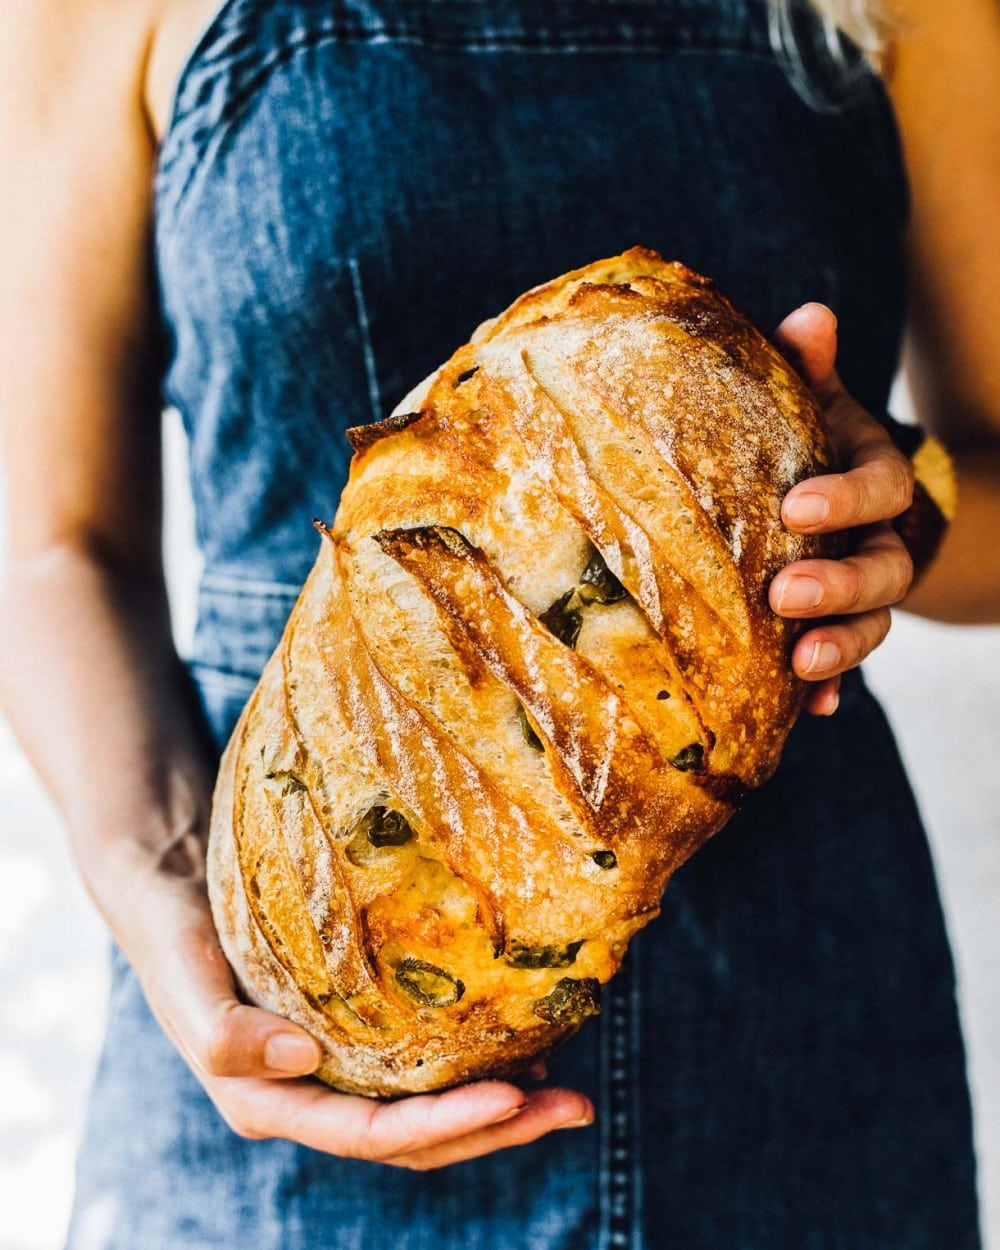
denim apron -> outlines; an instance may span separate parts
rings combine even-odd
[[[378,419],[486,319],[532,284],[639,243],[708,274],[767,330],[805,299],[825,301],[839,313],[843,380],[870,410],[884,408],[896,360],[903,313],[906,185],[893,117],[879,82],[868,77],[839,112],[816,112],[797,96],[770,48],[762,0],[227,0],[191,50],[179,80],[155,178],[155,255],[164,330],[164,400],[180,409],[190,438],[197,535],[206,560],[190,671],[208,728],[221,751],[317,553],[313,516],[331,518],[348,466],[344,428]],[[70,1250],[459,1250],[974,1250],[978,1245],[970,1115],[950,956],[925,836],[884,716],[854,672],[834,719],[801,718],[776,776],[669,884],[661,917],[635,939],[602,1010],[551,1062],[551,1080],[587,1091],[597,1108],[595,1125],[436,1172],[416,1173],[323,1155],[284,1141],[249,1142],[232,1134],[150,1016],[133,973],[116,952],[108,1028],[80,1156]]]

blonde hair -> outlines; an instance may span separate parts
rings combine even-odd
[[[860,79],[872,70],[878,72],[895,26],[882,0],[768,0],[769,35],[772,47],[799,95],[815,108],[825,112],[839,107]]]

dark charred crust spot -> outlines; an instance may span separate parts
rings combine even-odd
[[[363,451],[383,438],[406,429],[425,414],[419,411],[392,415],[378,422],[362,426],[348,428],[345,432],[348,441],[355,453]]]
[[[476,365],[461,372],[456,379],[454,385],[456,387],[467,381],[479,370],[480,366]]]
[[[415,550],[432,551],[443,548],[452,555],[467,557],[475,550],[461,533],[453,528],[441,526],[427,526],[408,529],[382,530],[372,536],[385,553],[396,559],[403,557]]]
[[[744,337],[746,330],[746,325],[744,321],[720,306],[714,301],[692,301],[677,319],[684,329],[693,336],[710,337],[714,340],[723,342]]]
[[[634,290],[628,282],[616,282],[612,281],[600,282],[584,281],[579,283],[568,302],[568,308],[574,308],[596,297],[602,297],[606,300],[610,297],[642,300],[646,298],[639,292]]]
[[[695,778],[697,784],[714,798],[734,808],[740,807],[752,793],[752,789],[745,784],[739,777],[730,773],[718,774],[706,773],[699,777]]]
[[[660,690],[655,697],[659,700],[668,700],[671,696],[669,690]]]

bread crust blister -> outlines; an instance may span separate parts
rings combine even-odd
[[[817,404],[785,359],[707,278],[636,247],[532,289],[477,333],[380,424],[348,432],[356,453],[336,516],[276,649],[234,731],[219,767],[209,846],[209,891],[222,945],[247,998],[303,1025],[325,1048],[319,1077],[342,1089],[380,1097],[435,1089],[486,1075],[511,1075],[570,1036],[599,1007],[600,989],[618,969],[631,936],[657,914],[666,880],[774,770],[805,693],[788,660],[797,627],[770,612],[766,586],[785,563],[832,552],[831,540],[793,535],[780,525],[780,499],[797,481],[832,468],[833,450]]]

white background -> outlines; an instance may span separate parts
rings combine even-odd
[[[0,1250],[58,1250],[71,1197],[73,1155],[100,1036],[106,979],[102,926],[68,863],[60,822],[6,728],[0,720],[0,1155]],[[866,668],[871,685],[882,695],[900,740],[930,830],[960,974],[960,995],[976,1109],[982,1201],[989,1250],[1000,1250],[1000,806],[1000,629],[955,629],[898,615],[890,639]],[[191,535],[190,505],[184,485],[184,449],[176,418],[170,413],[167,426],[168,500],[167,554],[179,645],[184,649],[190,635],[198,561]]]

